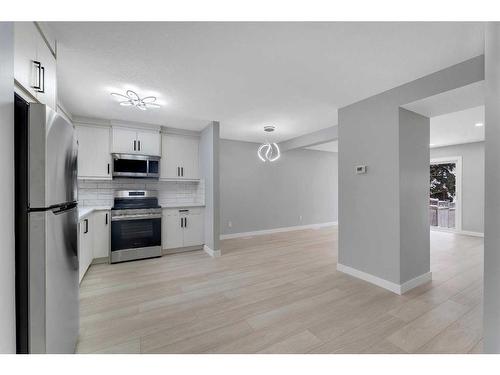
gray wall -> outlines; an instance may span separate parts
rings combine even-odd
[[[484,275],[484,313],[483,326],[484,340],[483,349],[484,353],[500,353],[500,229],[500,105],[500,67],[498,63],[500,59],[500,22],[489,22],[486,27],[485,44],[486,103],[485,108],[485,168],[488,172],[485,177],[485,199],[488,203],[485,207]]]
[[[430,271],[430,247],[428,203],[429,195],[429,154],[427,146],[430,138],[430,122],[429,118],[407,110],[399,108],[399,153],[400,157],[399,161],[400,227],[401,232],[400,239],[400,253],[401,259],[400,282],[405,282]],[[423,150],[421,144],[425,145]]]
[[[440,158],[456,156],[462,156],[462,230],[475,232],[484,233],[484,181],[485,177],[484,170],[484,142],[473,143],[443,147],[430,149],[430,154],[431,158]]]
[[[411,261],[409,257],[404,257],[400,245],[410,241],[416,241],[416,237],[402,227],[408,222],[421,220],[424,209],[428,210],[426,202],[419,203],[417,211],[401,211],[400,200],[405,192],[405,185],[400,185],[400,163],[413,157],[423,160],[424,155],[428,158],[428,139],[424,135],[415,139],[412,147],[404,147],[412,144],[411,132],[400,133],[400,106],[418,100],[476,82],[484,79],[484,56],[474,58],[340,109],[339,116],[339,263],[397,284],[404,283],[412,272],[407,272],[412,266],[400,264]],[[429,252],[428,237],[421,234],[413,247],[420,252]],[[355,175],[355,165],[365,164],[369,167],[366,175]],[[421,196],[416,192],[406,194],[405,199],[414,199],[421,200]],[[424,170],[417,173],[428,176],[428,162]],[[402,217],[401,213],[409,215],[414,217]],[[428,177],[424,180],[428,185]],[[424,268],[425,264],[417,267]]]
[[[337,221],[337,153],[300,149],[284,152],[278,161],[271,163],[264,163],[256,156],[259,144],[255,143],[226,140],[221,140],[220,155],[221,219],[221,233],[226,234],[247,232],[277,228]],[[227,226],[230,220],[233,227]]]
[[[0,142],[0,170],[2,174],[2,179],[0,183],[0,229],[0,256],[1,260],[0,265],[0,353],[15,353],[15,280],[14,268],[15,264],[14,223],[14,155],[13,143],[14,138],[13,99],[14,88],[13,67],[13,23],[0,22],[0,127],[1,131]]]
[[[219,227],[220,217],[219,158],[219,129],[220,127],[218,122],[212,122],[202,131],[199,149],[199,157],[200,173],[205,182],[205,245],[216,253],[220,250],[219,239],[220,228]]]

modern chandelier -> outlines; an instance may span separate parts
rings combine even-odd
[[[280,158],[280,151],[279,146],[275,143],[267,142],[263,144],[258,148],[257,154],[260,160],[264,162],[274,162]],[[265,126],[264,131],[269,133],[275,130],[275,126]]]
[[[139,109],[144,111],[151,108],[158,108],[161,106],[154,102],[158,99],[154,96],[148,96],[141,99],[135,91],[131,90],[127,90],[125,95],[117,93],[111,93],[111,95],[121,100],[119,103],[122,106],[133,106]]]

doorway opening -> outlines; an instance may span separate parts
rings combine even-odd
[[[454,157],[435,159],[431,159],[430,168],[429,212],[429,222],[432,229],[450,231],[461,231],[461,181],[462,161],[460,156]]]

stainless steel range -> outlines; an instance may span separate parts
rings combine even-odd
[[[161,239],[161,222],[162,210],[158,203],[158,191],[132,190],[120,190],[115,192],[114,197],[114,205],[111,212],[111,263],[127,261],[161,256],[162,252]]]

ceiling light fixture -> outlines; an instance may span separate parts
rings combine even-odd
[[[475,125],[476,127],[480,127],[484,126],[484,123],[476,123]]]
[[[111,95],[121,100],[119,103],[122,106],[133,106],[139,109],[144,111],[151,108],[158,108],[161,106],[154,102],[158,99],[154,96],[148,96],[141,99],[135,91],[131,90],[127,90],[125,95],[117,93],[111,93]]]
[[[258,149],[257,154],[259,158],[262,162],[267,162],[265,161],[273,162],[279,159],[281,155],[279,147],[276,142],[271,143],[266,141],[266,143],[263,143]],[[264,129],[265,132],[270,133],[275,130],[275,126],[265,126]]]

